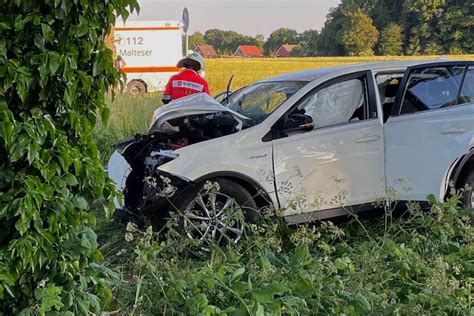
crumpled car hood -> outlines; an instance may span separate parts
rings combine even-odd
[[[169,133],[169,120],[175,119],[186,116],[205,114],[210,114],[224,112],[231,114],[240,124],[244,120],[250,120],[245,116],[240,114],[222,105],[205,93],[199,93],[187,96],[171,102],[168,104],[157,108],[154,112],[150,127],[150,132],[162,132]]]

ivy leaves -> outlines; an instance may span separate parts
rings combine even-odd
[[[36,2],[17,0],[0,3],[0,314],[36,313],[45,314],[52,311],[77,314],[99,313],[101,301],[107,299],[105,278],[111,274],[98,264],[102,257],[97,248],[96,237],[90,226],[94,225],[95,217],[88,212],[98,199],[104,201],[98,206],[108,214],[113,207],[114,187],[103,170],[91,134],[97,118],[106,118],[108,112],[104,101],[105,93],[118,81],[119,73],[113,66],[112,53],[104,46],[103,39],[115,21],[114,10],[120,16],[128,16],[128,11],[139,8],[135,0],[115,0],[103,2],[57,0]]]

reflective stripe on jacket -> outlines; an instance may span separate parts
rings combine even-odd
[[[186,69],[171,77],[166,86],[163,98],[163,101],[166,103],[172,100],[175,100],[188,95],[196,93],[205,93],[209,94],[208,83],[195,71],[191,69]]]

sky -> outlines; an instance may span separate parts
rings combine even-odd
[[[299,32],[310,29],[320,30],[331,7],[336,7],[341,0],[139,0],[141,10],[139,15],[132,15],[128,20],[181,20],[182,11],[184,7],[188,7],[190,19],[189,34],[199,31],[204,32],[209,29],[216,28],[224,30],[231,30],[248,35],[254,36],[260,33],[266,37],[274,30],[281,27],[286,27],[295,29]]]

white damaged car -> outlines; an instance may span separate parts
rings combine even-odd
[[[405,61],[363,64],[303,71],[257,82],[225,96],[220,103],[204,94],[193,95],[170,103],[155,112],[149,134],[136,136],[117,145],[108,165],[109,175],[123,193],[123,201],[117,201],[117,207],[140,216],[148,216],[159,226],[170,210],[179,209],[187,219],[182,225],[190,238],[212,238],[234,243],[242,237],[245,221],[252,220],[258,210],[270,205],[282,210],[284,218],[291,224],[333,217],[374,207],[374,203],[382,199],[425,202],[430,194],[442,201],[450,193],[449,182],[459,189],[466,188],[463,193],[463,207],[471,208],[474,203],[474,61]],[[240,213],[241,217],[229,216],[229,212]],[[211,189],[213,182],[218,184],[218,190]]]

